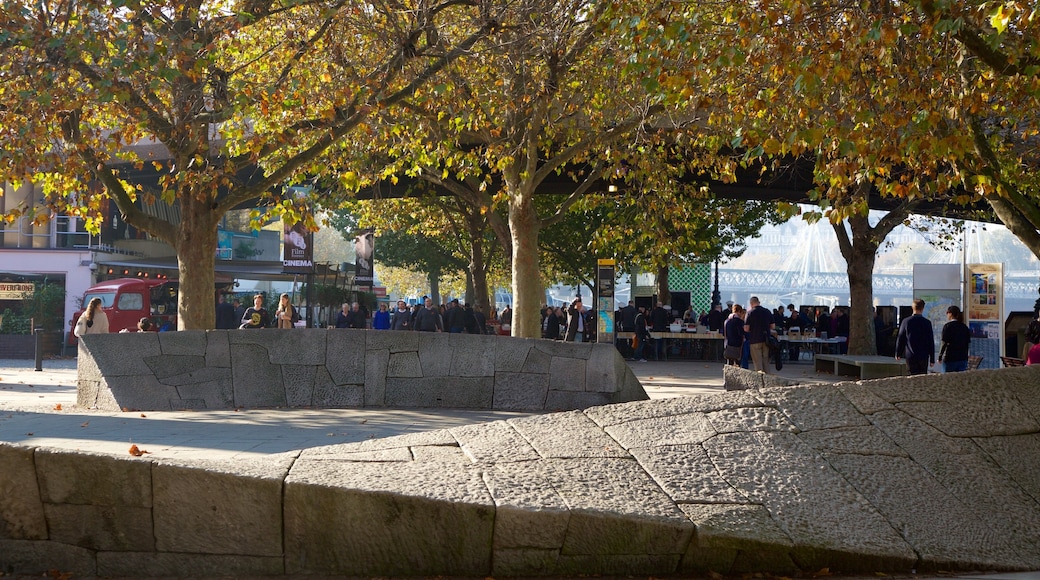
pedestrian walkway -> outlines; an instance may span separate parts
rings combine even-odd
[[[126,454],[133,444],[157,458],[178,457],[221,459],[268,455],[315,447],[525,416],[529,413],[473,410],[363,408],[359,409],[323,409],[303,408],[115,413],[76,408],[76,359],[49,359],[43,361],[42,371],[35,371],[33,360],[0,360],[0,441],[113,454]],[[629,364],[651,398],[665,398],[723,391],[722,364],[712,362],[666,361]],[[817,376],[809,365],[787,365],[781,375],[804,380],[834,380],[827,375]]]

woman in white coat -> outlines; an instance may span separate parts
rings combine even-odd
[[[109,323],[107,315],[102,308],[102,300],[96,297],[91,299],[86,310],[82,313],[77,322],[74,329],[74,335],[78,338],[86,334],[100,334],[109,332]]]

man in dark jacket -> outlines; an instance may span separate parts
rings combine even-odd
[[[635,328],[635,319],[637,314],[636,309],[632,300],[630,300],[626,306],[621,308],[619,320],[621,326],[620,330],[624,332],[632,332]]]
[[[565,341],[569,342],[576,341],[580,342],[584,341],[585,335],[585,311],[580,297],[575,299],[568,308],[568,328]]]
[[[907,360],[908,371],[910,375],[927,374],[929,366],[935,364],[935,356],[934,335],[931,321],[923,316],[925,302],[920,299],[915,299],[912,304],[913,314],[901,322],[896,343],[896,360],[903,358]]]
[[[415,330],[426,332],[443,332],[443,325],[439,311],[434,308],[432,299],[427,298],[423,307],[416,312],[414,323]]]
[[[409,331],[413,329],[412,320],[412,312],[408,307],[404,300],[399,300],[397,304],[397,309],[392,313],[391,324],[391,330],[396,330]]]
[[[768,340],[775,326],[771,312],[766,308],[760,305],[760,299],[756,296],[752,296],[749,301],[749,309],[745,321],[744,329],[747,335],[753,365],[757,371],[769,373],[768,362],[769,357]]]

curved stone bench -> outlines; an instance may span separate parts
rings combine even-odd
[[[226,330],[88,335],[81,339],[78,364],[77,405],[109,411],[302,407],[331,408],[362,407],[428,407],[493,410],[552,411],[647,399],[646,392],[612,344],[576,343],[482,335],[343,329]]]
[[[1040,569],[1040,371],[1026,367],[825,385],[790,386],[605,406],[313,449],[251,461],[208,463],[111,456],[0,444],[0,570],[29,575],[55,570],[81,576],[226,576],[230,575],[465,576],[724,574],[870,573]]]

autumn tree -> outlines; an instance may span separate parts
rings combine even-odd
[[[5,2],[0,9],[0,104],[0,176],[15,184],[30,180],[39,185],[54,211],[82,214],[96,230],[102,199],[112,198],[126,222],[171,245],[177,253],[180,285],[178,324],[181,329],[213,328],[214,263],[217,223],[228,210],[250,200],[275,196],[272,213],[294,223],[302,220],[313,226],[309,201],[281,196],[284,186],[322,173],[331,147],[356,134],[373,112],[394,107],[488,35],[498,23],[493,4],[484,0],[448,0],[356,3],[337,1],[216,2],[193,0],[185,2],[88,0],[83,2]],[[154,197],[179,208],[178,222],[144,213],[138,202]],[[129,173],[146,169],[157,173],[160,190],[152,192],[126,180]]]

